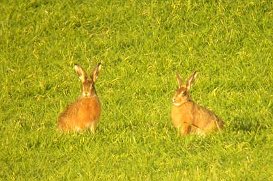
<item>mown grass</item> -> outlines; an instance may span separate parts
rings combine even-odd
[[[40,0],[26,1],[0,1],[0,82],[1,86],[0,139],[1,146],[0,157],[0,180],[184,180],[271,180],[273,171],[272,94],[273,69],[272,52],[273,4],[269,1],[125,1],[44,1]],[[224,132],[203,138],[192,136],[182,138],[177,136],[170,122],[171,97],[176,87],[175,74],[179,71],[185,79],[194,69],[200,72],[192,91],[192,97],[197,102],[215,111],[227,123]],[[80,134],[62,134],[56,131],[57,116],[67,104],[76,99],[80,90],[80,83],[72,68],[75,62],[91,70],[97,62],[102,62],[103,67],[96,86],[103,108],[100,125],[95,135],[88,132]]]

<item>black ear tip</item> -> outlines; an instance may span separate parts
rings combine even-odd
[[[180,74],[177,72],[176,75],[176,77],[181,78]]]
[[[194,71],[192,75],[196,76],[198,73],[197,71]]]
[[[100,63],[97,64],[97,69],[100,70],[102,66],[102,64]]]

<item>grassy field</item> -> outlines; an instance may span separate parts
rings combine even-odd
[[[121,1],[55,0],[9,1],[1,0],[0,5],[0,88],[0,180],[273,180],[273,102],[273,5],[270,0],[216,1],[175,1]],[[192,97],[196,102],[213,110],[225,121],[226,127],[223,133],[208,136],[204,138],[194,136],[178,137],[170,121],[171,98],[176,88],[175,75],[177,71],[185,78],[195,70],[199,72],[198,77],[192,89]],[[70,103],[76,99],[80,92],[80,83],[73,69],[74,63],[78,63],[90,71],[98,61],[103,65],[96,87],[102,103],[103,111],[99,127],[95,135],[89,132],[78,134],[62,134],[56,131],[57,115]]]

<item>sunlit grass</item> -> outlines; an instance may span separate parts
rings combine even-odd
[[[121,1],[38,1],[0,2],[0,84],[1,88],[0,137],[0,177],[4,180],[122,180],[213,180],[272,180],[272,144],[273,138],[272,129],[273,71],[272,56],[273,22],[272,5],[271,1],[244,1],[236,2],[222,1],[218,2],[208,1]],[[194,69],[200,72],[191,93],[196,102],[211,109],[226,122],[226,129],[221,133],[202,138],[191,136],[183,138],[177,136],[170,120],[171,98],[176,86],[175,75],[177,71],[186,79]],[[97,62],[102,62],[102,70],[96,85],[97,91],[102,103],[103,111],[99,127],[95,135],[88,132],[77,134],[62,134],[56,131],[57,116],[64,109],[66,105],[76,99],[80,92],[80,83],[73,69],[73,64],[77,63],[90,70]]]

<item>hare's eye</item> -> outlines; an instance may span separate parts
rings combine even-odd
[[[181,96],[185,96],[186,94],[186,92],[181,92]]]

